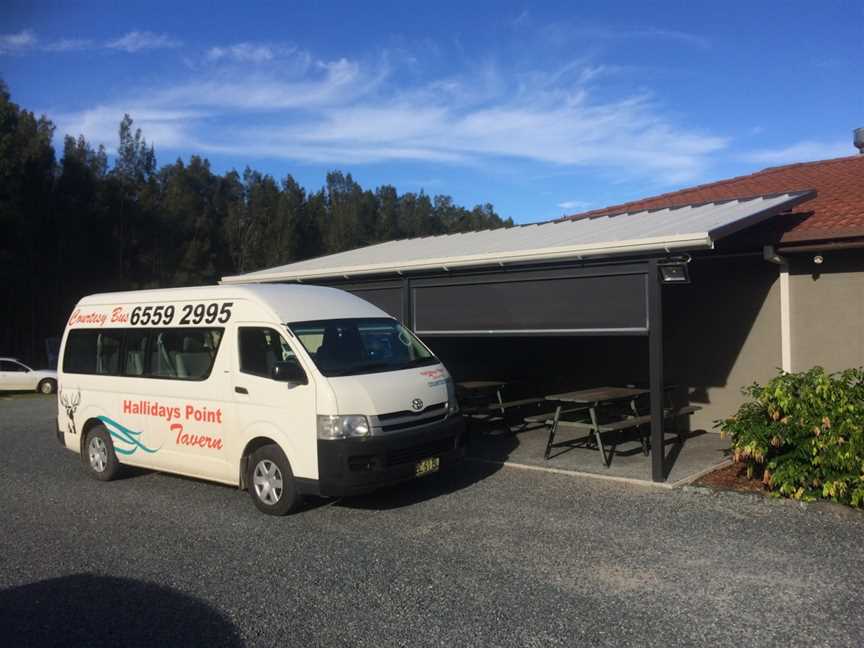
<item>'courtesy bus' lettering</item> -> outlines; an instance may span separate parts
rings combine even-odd
[[[108,314],[95,312],[83,313],[77,308],[70,317],[68,324],[70,327],[78,324],[95,324],[101,326],[105,323],[108,318]]]

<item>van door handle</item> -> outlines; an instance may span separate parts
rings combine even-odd
[[[248,395],[248,390],[244,387],[239,386],[235,386],[234,391],[239,394],[244,394]]]

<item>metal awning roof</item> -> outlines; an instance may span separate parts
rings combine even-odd
[[[392,241],[240,275],[223,277],[222,283],[246,283],[341,278],[416,271],[462,268],[532,262],[578,260],[594,257],[669,252],[676,250],[712,249],[717,240],[767,219],[815,196],[815,191],[803,191],[735,200],[564,221],[550,222],[491,230]]]

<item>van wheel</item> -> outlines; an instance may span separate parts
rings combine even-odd
[[[44,379],[38,384],[37,391],[45,395],[49,395],[56,392],[56,382],[50,379]]]
[[[256,507],[264,513],[271,515],[285,515],[293,510],[300,503],[289,462],[280,448],[274,444],[261,447],[253,452],[249,459],[247,480],[249,492]]]
[[[110,434],[104,426],[98,425],[90,430],[87,435],[82,455],[82,459],[89,474],[96,479],[102,481],[110,481],[118,475],[121,467],[115,453],[111,439]]]

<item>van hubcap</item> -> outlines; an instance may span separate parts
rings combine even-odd
[[[277,465],[272,461],[266,459],[259,461],[256,466],[253,475],[253,483],[256,495],[261,501],[269,505],[274,505],[280,500],[283,490],[283,479],[282,474]]]
[[[105,469],[107,464],[108,456],[107,447],[104,441],[98,437],[93,437],[88,444],[88,454],[91,467],[97,472],[102,473]]]

